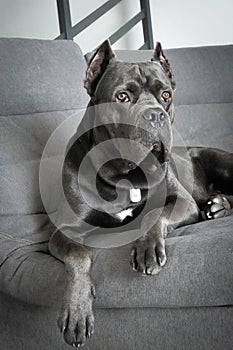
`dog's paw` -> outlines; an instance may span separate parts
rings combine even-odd
[[[58,320],[58,326],[60,330],[63,334],[64,340],[70,345],[74,347],[83,347],[87,338],[91,337],[94,331],[94,317],[92,308],[94,292],[94,287],[91,287],[90,292],[85,293],[77,289],[74,295],[74,290],[69,297],[64,299]]]
[[[145,275],[154,275],[158,273],[165,264],[167,260],[165,250],[165,241],[162,237],[158,242],[154,239],[148,238],[143,238],[136,241],[132,249],[131,254],[131,259],[130,263],[134,270],[139,272]]]
[[[204,218],[207,220],[223,217],[227,216],[230,214],[231,208],[230,204],[225,196],[221,194],[218,194],[211,196],[207,202],[207,203],[204,209]]]

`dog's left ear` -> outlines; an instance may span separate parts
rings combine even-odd
[[[105,40],[96,51],[90,60],[86,73],[86,78],[84,82],[84,86],[91,97],[94,93],[97,85],[101,77],[108,65],[111,59],[115,57],[115,56],[111,48],[110,42],[107,40]]]
[[[156,46],[153,56],[151,60],[154,61],[159,61],[164,71],[169,79],[171,83],[172,88],[175,89],[175,83],[173,79],[173,76],[170,65],[162,49],[160,42],[158,42],[157,41]]]

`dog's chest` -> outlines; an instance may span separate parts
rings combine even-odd
[[[128,208],[124,210],[123,210],[120,212],[115,214],[115,217],[122,222],[125,218],[129,216],[129,217],[133,217],[133,208]]]
[[[141,193],[141,191],[142,190],[133,188],[133,189],[130,190],[129,195],[131,203],[140,203],[140,202],[142,198]],[[133,209],[135,208],[129,207],[128,208],[121,211],[115,214],[116,218],[120,220],[122,222],[125,218],[129,216],[129,217],[133,217]]]

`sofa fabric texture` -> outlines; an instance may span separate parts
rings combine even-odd
[[[23,39],[19,38],[15,39],[1,38],[0,43],[0,72],[1,80],[0,99],[0,115],[15,115],[54,111],[66,110],[78,108],[86,106],[87,98],[83,90],[83,81],[84,77],[83,73],[86,65],[83,55],[78,45],[73,45],[73,42],[67,40],[65,41],[34,40],[28,41],[28,39]]]
[[[53,229],[41,199],[39,185],[39,169],[41,156],[47,141],[57,126],[84,108],[89,99],[83,87],[86,64],[79,46],[71,41],[50,41],[22,39],[0,39],[0,73],[3,89],[0,90],[0,189],[1,193],[0,200],[0,296],[1,313],[0,320],[0,349],[15,349],[14,344],[18,341],[17,349],[69,349],[56,330],[56,319],[64,288],[64,265],[48,253],[48,241]],[[96,332],[92,340],[85,345],[87,349],[188,349],[227,349],[233,342],[232,328],[233,310],[233,215],[222,219],[200,223],[177,229],[167,239],[168,263],[156,277],[142,277],[131,270],[129,265],[130,245],[112,249],[93,249],[95,257],[92,273],[98,296],[95,301],[96,317]],[[233,152],[233,121],[232,66],[233,46],[224,46],[176,49],[165,51],[174,72],[177,89],[175,96],[176,116],[174,127],[174,145],[199,145],[220,148]],[[116,51],[117,57],[124,60],[139,61],[151,58],[153,51]]]

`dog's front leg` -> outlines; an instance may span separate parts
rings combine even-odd
[[[199,217],[199,210],[193,198],[183,189],[182,190],[178,197],[166,205],[161,215],[157,221],[153,223],[153,219],[158,216],[152,211],[146,216],[141,228],[143,233],[141,238],[134,242],[131,254],[131,265],[133,269],[145,275],[153,275],[159,272],[165,264],[167,259],[165,247],[165,239],[168,233],[177,227],[197,222]]]
[[[64,262],[66,271],[66,285],[61,309],[58,321],[58,325],[63,335],[66,342],[71,345],[79,347],[84,345],[86,338],[91,336],[94,330],[94,319],[92,307],[93,305],[93,298],[95,295],[94,287],[91,281],[90,273],[91,265],[91,258],[88,250],[81,245],[75,242],[64,235],[60,231],[56,231],[51,237],[49,244],[49,248],[52,255]]]

